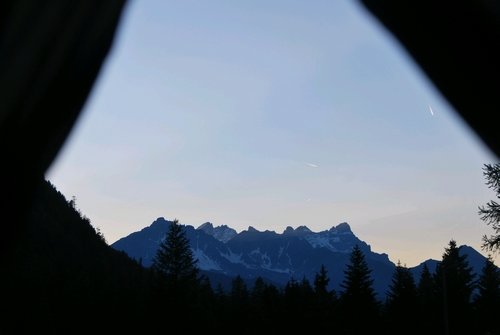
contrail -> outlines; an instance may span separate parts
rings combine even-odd
[[[314,168],[319,168],[319,165],[314,164],[310,163],[306,163],[307,166]]]
[[[432,116],[434,116],[434,113],[432,108],[429,104],[429,110]]]

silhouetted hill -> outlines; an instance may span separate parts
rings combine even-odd
[[[4,264],[2,277],[2,305],[7,309],[3,312],[0,333],[23,333],[33,327],[51,333],[72,333],[76,326],[79,331],[103,327],[118,329],[123,327],[122,320],[140,320],[147,311],[149,272],[123,253],[110,248],[90,223],[75,207],[74,202],[69,201],[48,182],[43,181],[40,185],[35,202],[29,214],[26,228],[8,264]]]
[[[222,285],[225,293],[213,293],[205,283],[189,288],[189,300],[182,300],[183,306],[171,302],[175,294],[155,272],[145,268],[121,251],[114,250],[106,244],[102,236],[76,208],[74,201],[68,201],[49,183],[43,181],[34,205],[28,215],[27,227],[13,254],[3,266],[0,285],[2,306],[0,317],[0,334],[12,334],[36,332],[54,334],[111,332],[116,333],[129,333],[135,331],[147,334],[167,331],[178,326],[188,333],[201,330],[207,332],[217,330],[219,334],[238,332],[250,334],[271,332],[277,334],[293,332],[302,329],[321,333],[330,331],[334,325],[336,334],[351,334],[352,324],[344,319],[342,305],[350,297],[340,294],[339,300],[326,291],[317,293],[302,277],[311,278],[323,263],[327,266],[332,288],[337,288],[344,277],[344,271],[353,246],[358,244],[365,254],[368,266],[373,270],[374,288],[380,292],[393,275],[394,266],[386,255],[372,252],[369,245],[357,238],[346,223],[316,233],[303,226],[296,229],[289,227],[281,234],[270,231],[261,232],[252,228],[235,235],[230,227],[217,228],[207,224],[197,229],[191,226],[184,226],[195,257],[199,260],[201,274]],[[159,243],[164,236],[171,222],[160,217],[150,226],[115,243],[114,247],[127,248],[131,256],[149,266]],[[477,274],[484,263],[484,257],[468,246],[461,246],[460,253],[467,253],[469,263]],[[386,317],[392,317],[382,302],[374,313],[380,329]],[[443,323],[438,314],[430,323],[431,329],[439,329]],[[239,287],[233,283],[235,274],[244,274]],[[434,302],[433,310],[443,310],[439,299]],[[480,318],[471,312],[468,318],[471,324]],[[418,309],[416,317],[425,318],[427,314]],[[257,285],[255,279],[259,276],[267,279]],[[424,326],[420,333],[429,333]],[[428,264],[434,265],[438,262],[429,260]],[[275,289],[286,284],[285,288]]]
[[[480,274],[485,263],[486,258],[481,254],[473,248],[467,245],[463,245],[459,247],[459,255],[466,255],[468,263],[471,267],[473,272],[476,276],[477,279]],[[424,264],[426,265],[431,273],[435,273],[436,268],[440,261],[432,259],[429,259],[410,269],[415,279],[418,281],[420,277]]]

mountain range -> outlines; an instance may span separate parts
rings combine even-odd
[[[296,228],[288,227],[281,234],[273,231],[260,231],[252,227],[239,233],[226,225],[214,227],[212,223],[207,222],[196,228],[189,225],[185,225],[185,231],[190,243],[193,254],[198,261],[198,268],[211,279],[212,284],[219,283],[226,287],[230,283],[230,279],[238,275],[250,283],[259,276],[279,286],[283,286],[291,279],[300,280],[304,278],[313,281],[322,264],[326,267],[330,277],[330,288],[339,291],[352,249],[356,244],[360,247],[371,270],[375,290],[380,298],[384,297],[390,284],[395,265],[385,253],[380,254],[372,251],[370,245],[358,238],[352,231],[348,223],[341,223],[325,231],[314,232],[304,225]],[[160,217],[149,226],[120,239],[112,244],[112,248],[124,252],[147,267],[151,266],[158,247],[173,222]],[[486,258],[471,247],[465,245],[460,247],[459,252],[467,255],[469,263],[476,274],[480,273]],[[424,263],[432,273],[440,261],[429,259],[410,269],[418,282]]]

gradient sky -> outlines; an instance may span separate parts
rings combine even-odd
[[[160,216],[196,226],[208,221],[217,225],[226,224],[240,231],[250,226],[282,232],[286,226],[306,225],[314,231],[324,230],[345,221],[359,238],[371,245],[374,251],[388,253],[391,259],[412,266],[428,258],[440,258],[450,238],[480,250],[481,236],[492,231],[478,218],[477,208],[495,196],[484,184],[482,165],[497,160],[478,140],[397,43],[377,22],[352,0],[322,1],[183,1],[147,0],[130,2],[123,18],[114,48],[86,105],[83,115],[47,176],[67,197],[76,196],[78,206],[104,234],[109,243],[144,227]]]

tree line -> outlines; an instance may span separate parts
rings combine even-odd
[[[359,248],[353,250],[350,263],[346,268],[341,289],[337,292],[329,289],[328,269],[320,267],[313,281],[302,278],[291,279],[285,287],[278,287],[260,277],[251,282],[235,277],[230,288],[214,287],[199,273],[181,226],[174,225],[160,248],[153,268],[145,268],[122,252],[118,252],[107,245],[102,235],[77,208],[75,199],[69,201],[47,181],[41,181],[37,195],[28,213],[19,213],[26,221],[15,248],[5,256],[0,277],[0,334],[13,334],[37,332],[56,334],[105,332],[130,333],[135,330],[144,334],[174,331],[172,329],[210,331],[235,334],[318,332],[333,334],[500,334],[499,323],[496,318],[500,309],[499,271],[491,259],[487,260],[481,273],[477,278],[473,276],[466,257],[459,255],[455,241],[450,241],[434,274],[425,267],[417,279],[400,263],[396,268],[386,298],[378,301],[372,286],[371,273]],[[494,234],[483,238],[484,248],[491,251],[500,251],[500,206],[494,200],[479,208],[479,215],[493,228]],[[485,165],[484,175],[500,200],[500,164]]]
[[[385,300],[379,301],[373,288],[373,280],[363,252],[356,246],[351,253],[350,262],[346,267],[340,291],[330,290],[328,270],[323,266],[317,271],[313,283],[306,279],[291,279],[284,288],[279,288],[261,278],[256,278],[253,284],[249,285],[239,276],[233,279],[231,287],[227,292],[221,286],[214,290],[206,277],[200,276],[182,225],[175,221],[161,244],[154,261],[153,270],[158,276],[159,290],[156,296],[158,305],[168,305],[169,315],[175,320],[183,321],[186,327],[198,328],[199,324],[190,322],[196,319],[203,322],[204,327],[216,329],[236,329],[240,333],[251,334],[255,333],[305,330],[310,331],[326,331],[332,334],[366,334],[371,333],[396,334],[500,334],[500,323],[495,322],[495,316],[500,310],[500,272],[491,258],[487,259],[479,277],[475,277],[465,255],[460,255],[455,240],[450,241],[434,274],[425,265],[419,278],[415,279],[409,269],[399,263],[396,267]]]

